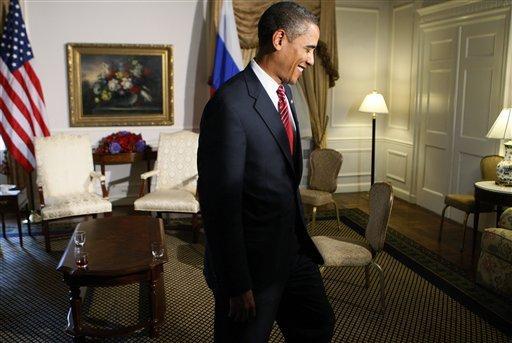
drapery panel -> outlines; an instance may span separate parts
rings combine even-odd
[[[299,84],[303,91],[309,108],[312,134],[315,148],[326,147],[326,131],[328,120],[326,104],[328,88],[333,87],[339,77],[336,32],[335,1],[308,0],[306,1],[300,0],[296,2],[307,8],[313,13],[319,17],[320,39],[316,52],[315,65],[311,68],[306,69],[299,80]],[[244,66],[255,56],[258,45],[257,24],[261,15],[270,5],[279,1],[274,0],[252,1],[234,0],[233,5]],[[215,45],[215,37],[217,30],[222,0],[209,0],[209,21],[210,33],[209,62],[211,71]]]

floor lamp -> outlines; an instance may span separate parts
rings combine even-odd
[[[375,180],[375,144],[376,122],[376,113],[388,113],[388,109],[383,96],[379,92],[374,91],[365,97],[360,107],[359,106],[359,111],[368,113],[372,113],[372,143],[371,170],[371,185],[373,185]]]

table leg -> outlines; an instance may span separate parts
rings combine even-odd
[[[501,215],[503,212],[503,207],[501,205],[497,205],[496,222],[496,227],[499,227],[499,223]]]
[[[73,337],[73,342],[85,342],[85,338],[82,331],[81,320],[81,303],[80,290],[79,286],[75,285],[71,285],[69,295],[70,293],[70,309],[68,315],[68,325],[66,331],[70,333]]]
[[[32,236],[31,230],[30,213],[29,207],[27,202],[27,205],[25,206],[26,216],[28,231],[29,236]]]
[[[2,212],[1,214],[0,212],[2,224],[3,237],[6,239],[7,239],[6,233],[5,220],[4,213]]]
[[[22,229],[22,225],[20,215],[19,209],[16,213],[16,215],[18,230],[20,246],[23,247]]]
[[[473,241],[472,252],[472,256],[474,256],[477,240],[478,227],[479,221],[479,202],[475,196],[475,210],[474,214],[473,233]]]
[[[163,288],[163,277],[161,273],[157,273],[156,271],[151,271],[151,279],[149,283],[150,300],[151,308],[150,334],[150,338],[156,338],[159,334],[159,326],[163,320],[163,316],[165,312],[165,294]]]

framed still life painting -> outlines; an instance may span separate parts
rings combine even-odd
[[[173,103],[173,54],[171,45],[138,45],[116,44],[93,44],[69,43],[67,47],[70,123],[71,127],[94,126],[135,126],[158,125],[172,125],[174,108]]]

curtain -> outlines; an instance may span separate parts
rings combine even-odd
[[[338,69],[335,12],[335,1],[299,0],[298,2],[320,18],[320,40],[316,52],[315,65],[311,68],[306,69],[298,83],[305,95],[309,109],[313,140],[315,148],[325,147],[328,118],[326,111],[327,96],[328,88],[333,87],[339,77]],[[258,45],[257,26],[259,18],[270,5],[279,1],[274,0],[253,1],[233,0],[234,12],[243,59],[244,66],[255,56]],[[217,30],[222,0],[209,0],[209,11],[210,42],[209,51],[209,71],[213,68],[213,58],[215,46],[215,37]]]
[[[7,165],[7,182],[10,184],[14,184],[20,187],[26,187],[28,191],[27,194],[28,194],[31,206],[34,204],[34,196],[30,189],[30,178],[32,175],[26,172],[16,161],[8,151],[5,158]],[[1,36],[4,27],[5,21],[6,16],[8,11],[9,1],[2,0],[0,3],[0,34]],[[20,0],[19,3],[23,11],[24,5],[23,0]]]

